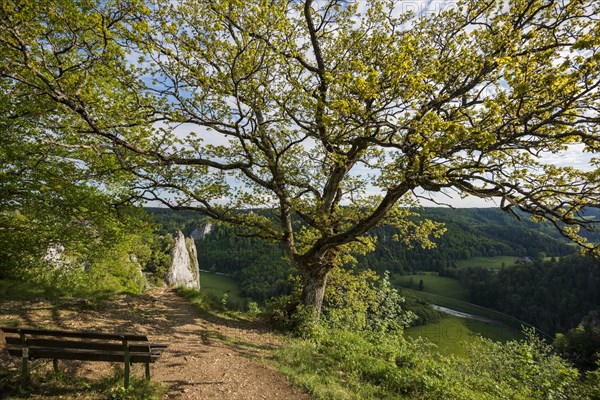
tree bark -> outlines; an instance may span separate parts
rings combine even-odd
[[[328,275],[331,270],[328,266],[314,266],[311,268],[301,269],[303,280],[303,288],[301,296],[301,302],[308,309],[314,309],[316,313],[316,318],[320,317],[326,285]]]

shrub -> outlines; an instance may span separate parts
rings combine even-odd
[[[299,278],[291,278],[295,285],[292,294],[275,299],[267,304],[270,314],[276,325],[283,329],[292,330],[302,337],[311,336],[310,331],[318,331],[317,325],[326,326],[330,329],[383,332],[399,332],[415,318],[414,314],[405,310],[402,306],[404,299],[396,289],[392,288],[387,271],[382,279],[374,271],[369,270],[357,272],[340,268],[334,268],[330,274],[325,292],[320,321],[316,321],[316,316],[299,304],[300,288]],[[305,327],[309,332],[301,332]]]
[[[564,360],[552,353],[549,346],[529,332],[526,340],[503,343],[477,338],[468,346],[469,352],[466,357],[443,357],[431,350],[431,345],[423,341],[407,341],[399,335],[369,331],[352,331],[336,328],[326,328],[321,325],[321,332],[312,338],[294,341],[276,354],[275,359],[280,369],[306,388],[318,399],[406,398],[411,399],[465,400],[496,399],[530,400],[555,399],[597,399],[600,373],[589,373],[582,382],[577,371]]]

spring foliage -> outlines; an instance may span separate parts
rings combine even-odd
[[[527,340],[500,343],[476,337],[468,346],[469,354],[465,357],[441,357],[424,342],[408,342],[404,339],[387,335],[366,336],[362,333],[350,330],[336,329],[318,333],[310,339],[298,340],[278,352],[275,359],[276,365],[295,382],[302,385],[317,399],[359,399],[370,398],[393,399],[438,399],[442,400],[517,399],[593,399],[597,396],[598,373],[594,372],[583,376],[565,361],[552,353],[549,346],[530,334]]]
[[[78,1],[4,1],[0,10],[0,73],[10,91],[55,108],[59,118],[45,120],[56,142],[89,150],[76,156],[87,165],[106,164],[134,179],[132,196],[162,202],[172,207],[202,210],[213,218],[241,226],[246,233],[282,243],[288,258],[303,277],[302,303],[320,310],[328,274],[355,254],[373,250],[375,244],[368,231],[383,224],[396,226],[403,243],[429,246],[444,229],[429,220],[416,223],[407,207],[415,203],[417,197],[449,192],[497,199],[504,210],[518,209],[552,223],[566,235],[592,251],[594,247],[577,234],[578,227],[590,222],[581,217],[582,206],[599,203],[597,158],[584,170],[546,163],[543,155],[558,155],[572,145],[591,154],[598,153],[600,5],[596,0],[463,0],[435,15],[418,16],[402,10],[402,2],[378,0],[365,2],[333,0],[321,1],[152,0]],[[239,210],[272,205],[276,211],[267,216]]]

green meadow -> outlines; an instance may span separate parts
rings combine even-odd
[[[423,289],[418,291],[437,295],[441,295],[454,299],[466,301],[467,299],[467,292],[456,279],[448,277],[439,276],[432,274],[411,274],[409,275],[397,275],[394,279],[395,285],[404,288],[418,290],[420,281],[423,280]]]
[[[420,337],[426,339],[436,345],[439,352],[445,355],[466,355],[465,344],[477,336],[500,341],[522,338],[521,329],[521,322],[509,316],[490,309],[484,308],[468,302],[467,293],[458,280],[448,277],[438,276],[433,274],[422,273],[394,277],[394,283],[403,290],[407,291],[433,304],[492,321],[488,322],[454,316],[448,316],[434,323],[408,328],[405,332],[407,337],[416,338]],[[419,291],[419,283],[422,279],[424,287]]]
[[[415,290],[411,290],[412,293],[432,304],[437,305],[464,313],[467,313],[479,317],[491,319],[516,328],[521,326],[522,322],[515,319],[507,315],[488,308],[481,307],[471,303],[452,298],[419,291]]]
[[[497,256],[493,257],[473,257],[467,260],[458,260],[457,263],[458,268],[482,268],[495,270],[499,269],[503,267],[509,267],[514,266],[520,257],[514,256]],[[550,261],[554,258],[548,256],[543,258],[544,261]]]
[[[460,268],[466,268],[470,267],[475,268],[498,269],[504,266],[508,267],[514,265],[519,258],[515,256],[496,256],[494,257],[473,257],[467,260],[458,260],[456,265]]]
[[[216,302],[221,302],[225,294],[227,295],[226,307],[236,309],[243,309],[247,301],[242,297],[238,282],[234,278],[220,274],[200,271],[200,276],[201,292],[204,292],[208,298]]]
[[[505,341],[522,338],[521,332],[500,324],[457,317],[449,316],[436,323],[413,327],[409,328],[405,330],[405,336],[414,339],[421,338],[426,339],[437,346],[437,350],[444,355],[453,355],[462,356],[466,355],[466,344],[473,340],[473,338],[480,336],[498,341]]]

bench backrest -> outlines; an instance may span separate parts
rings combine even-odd
[[[0,329],[5,333],[22,334],[29,335],[59,337],[90,339],[121,340],[125,339],[128,341],[149,341],[146,335],[123,334],[110,334],[86,331],[67,331],[57,330],[35,329],[24,328],[0,327]]]
[[[4,332],[5,340],[8,346],[8,350],[11,355],[20,357],[61,359],[123,362],[127,356],[131,363],[143,363],[154,362],[162,350],[167,346],[149,344],[147,336],[134,334],[114,334],[80,331],[67,331],[4,327],[0,327],[0,331]]]

